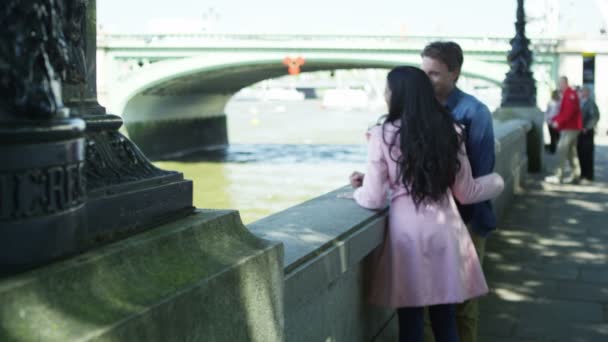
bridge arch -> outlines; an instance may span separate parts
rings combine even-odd
[[[198,56],[184,59],[163,61],[149,65],[120,82],[118,87],[111,91],[109,111],[122,115],[130,137],[152,158],[170,157],[202,148],[213,148],[225,146],[228,142],[226,120],[224,110],[227,103],[234,94],[243,88],[263,80],[279,77],[286,74],[286,67],[281,63],[286,54],[272,53],[255,53],[236,56],[232,54],[208,56]],[[391,68],[398,65],[419,65],[420,56],[412,54],[405,55],[392,53],[363,52],[337,53],[310,52],[301,55],[307,60],[302,72],[343,69],[384,68]],[[488,63],[471,59],[463,65],[462,75],[482,79],[499,86],[508,66]]]
[[[250,54],[246,57],[229,54],[223,56],[217,55],[211,58],[204,56],[199,56],[177,60],[167,60],[149,65],[124,80],[120,81],[118,86],[110,90],[110,101],[109,108],[111,112],[122,115],[128,107],[129,102],[139,94],[166,94],[176,91],[181,80],[186,81],[198,78],[201,84],[195,85],[190,83],[194,90],[204,90],[198,93],[224,93],[228,91],[233,93],[245,87],[264,80],[286,75],[286,67],[281,63],[286,54]],[[306,62],[302,72],[307,72],[327,70],[361,68],[391,68],[398,65],[408,65],[419,66],[420,60],[419,55],[397,55],[393,53],[384,55],[375,53],[363,54],[359,52],[351,54],[329,54],[305,53]],[[462,73],[465,76],[485,80],[492,84],[500,86],[508,69],[506,64],[490,63],[473,59],[469,59],[464,63]],[[222,80],[223,85],[214,84],[200,88],[204,83],[218,80]]]

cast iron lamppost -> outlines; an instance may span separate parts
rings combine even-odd
[[[532,63],[532,53],[529,48],[530,41],[525,37],[525,16],[523,0],[517,0],[517,20],[515,24],[516,32],[515,37],[510,41],[512,48],[507,57],[510,68],[503,83],[501,107],[494,114],[494,118],[499,120],[522,119],[529,122],[531,126],[526,135],[526,147],[529,172],[541,172],[543,168],[543,138],[542,129],[544,122],[543,114],[536,106],[536,87],[534,78],[530,67]]]
[[[510,65],[510,70],[506,75],[503,85],[501,107],[536,107],[536,89],[534,77],[530,67],[532,63],[532,53],[529,48],[530,41],[525,35],[525,27],[526,23],[525,19],[524,4],[524,0],[517,0],[517,20],[515,24],[516,30],[516,35],[510,42],[512,48],[508,56],[508,61]]]
[[[0,80],[0,275],[17,272],[90,249],[192,213],[192,182],[184,179],[180,172],[162,170],[154,166],[133,143],[118,131],[123,122],[119,116],[108,114],[97,101],[96,78],[96,0],[5,0],[0,10]]]

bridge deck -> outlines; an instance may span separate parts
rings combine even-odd
[[[571,342],[582,341],[608,341],[608,136],[596,136],[596,181],[591,185],[547,185],[541,181],[544,175],[530,176],[523,193],[516,197],[511,208],[495,234],[488,241],[484,268],[492,293],[481,300],[480,310],[480,342],[547,341]],[[546,156],[550,169],[555,163],[555,156]]]

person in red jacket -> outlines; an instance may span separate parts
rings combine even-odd
[[[559,88],[562,93],[560,106],[558,114],[552,120],[552,126],[561,133],[557,148],[557,152],[559,160],[555,176],[547,177],[545,181],[553,183],[564,183],[564,167],[567,159],[571,167],[572,171],[571,179],[567,182],[577,183],[580,180],[581,170],[577,154],[577,138],[582,128],[582,114],[578,94],[569,86],[567,77],[563,76],[559,78]]]

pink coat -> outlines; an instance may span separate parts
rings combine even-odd
[[[463,205],[488,200],[498,195],[504,188],[503,179],[495,173],[475,179],[472,178],[471,168],[463,145],[459,157],[461,166],[454,183],[446,193],[445,200],[435,203],[421,204],[418,211],[399,178],[397,165],[393,160],[400,156],[399,143],[392,151],[392,159],[389,155],[389,147],[386,142],[392,142],[399,129],[388,122],[384,127],[378,126],[370,129],[367,169],[362,186],[355,191],[354,198],[359,205],[372,209],[382,208],[390,198],[388,228],[384,243],[374,254],[370,300],[373,304],[390,307],[414,307],[461,302],[487,293],[488,289],[478,257],[468,231],[459,214],[454,197]]]

